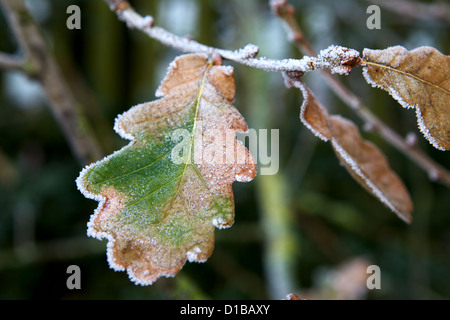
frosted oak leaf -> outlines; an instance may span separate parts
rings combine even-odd
[[[434,147],[441,150],[450,150],[450,57],[443,54],[431,47],[421,47],[408,51],[399,45],[382,50],[375,50],[365,49],[363,53],[363,73],[366,81],[374,86],[379,87],[387,91],[405,108],[415,108],[419,129]]]
[[[349,120],[337,115],[329,115],[327,109],[318,101],[310,90],[302,83],[298,81],[291,84],[301,89],[304,97],[304,101],[301,107],[300,118],[307,128],[311,130],[318,138],[331,143],[333,149],[343,165],[354,179],[369,192],[395,213],[403,220],[409,224],[412,220],[411,212],[413,207],[411,199],[407,190],[400,178],[392,170],[382,152],[372,143],[362,138],[356,125]]]
[[[165,78],[157,91],[158,100],[138,105],[116,118],[115,130],[123,137],[132,141],[127,146],[98,162],[87,166],[77,179],[77,186],[84,195],[101,202],[88,223],[88,235],[99,239],[108,238],[107,256],[110,266],[117,271],[127,270],[131,280],[137,284],[149,285],[161,276],[170,277],[175,275],[187,261],[204,262],[211,255],[214,245],[214,229],[230,227],[234,221],[234,201],[232,187],[234,181],[251,181],[256,173],[255,160],[241,142],[237,140],[234,132],[244,132],[248,130],[245,120],[231,103],[234,99],[235,90],[234,75],[231,67],[213,65],[205,55],[183,55],[173,61]],[[188,134],[176,136],[175,132],[183,132]],[[181,154],[182,161],[173,161]],[[229,131],[234,133],[231,140]]]

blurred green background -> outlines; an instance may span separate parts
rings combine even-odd
[[[250,129],[280,129],[280,170],[276,176],[258,176],[250,183],[235,183],[236,218],[233,228],[216,231],[215,251],[205,264],[187,263],[175,278],[162,278],[149,287],[135,286],[124,272],[115,272],[108,267],[105,250],[106,242],[86,237],[86,224],[97,205],[96,201],[87,199],[76,189],[75,180],[81,170],[47,104],[39,83],[19,71],[0,70],[0,299],[281,299],[291,292],[305,298],[334,299],[450,299],[450,191],[447,187],[431,182],[424,171],[372,133],[363,132],[364,136],[377,144],[387,156],[391,166],[400,176],[411,193],[415,208],[412,225],[407,225],[360,187],[340,165],[329,144],[319,141],[299,121],[299,110],[302,100],[300,91],[285,88],[281,74],[261,71],[225,61],[235,68],[237,91],[235,104],[248,122]],[[103,154],[107,155],[127,144],[113,131],[114,117],[139,103],[154,100],[154,94],[169,64],[180,52],[167,48],[136,30],[129,30],[102,0],[31,0],[26,2],[33,17],[39,24],[68,84],[100,141]],[[169,0],[159,1],[131,0],[138,13],[152,15],[157,25],[182,36],[189,36],[208,45],[235,50],[251,43],[260,46],[260,55],[278,59],[302,56],[289,41],[280,21],[273,15],[266,0]],[[381,30],[368,30],[366,26],[368,1],[297,0],[291,2],[296,10],[296,18],[317,52],[334,43],[361,51],[365,48],[380,49],[400,44],[410,50],[421,45],[431,45],[446,54],[450,53],[450,26],[448,22],[412,18],[381,8]],[[386,93],[371,87],[364,81],[360,69],[354,69],[351,75],[338,77],[367,104],[370,109],[404,137],[410,132],[417,134],[420,148],[445,167],[450,168],[450,153],[436,150],[424,140],[417,128],[414,112],[403,109]],[[341,114],[361,125],[361,121],[327,88],[318,71],[305,75],[305,81],[331,113]],[[18,48],[2,13],[0,17],[0,51],[13,54]],[[376,264],[381,268],[381,290],[366,290],[367,265]],[[81,30],[66,29],[67,7],[76,3],[81,9]],[[81,268],[81,290],[70,290],[66,288],[67,267],[74,264]]]

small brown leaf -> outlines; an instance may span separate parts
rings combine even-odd
[[[363,53],[364,64],[363,73],[366,81],[375,87],[379,87],[387,91],[405,108],[415,108],[419,128],[424,135],[435,148],[442,150],[450,150],[450,57],[443,54],[431,47],[422,47],[409,51],[399,45],[382,50],[375,50],[365,49]]]
[[[409,223],[412,221],[411,213],[413,206],[408,191],[399,178],[391,169],[385,157],[379,149],[370,142],[364,140],[361,136],[357,127],[350,120],[337,116],[329,116],[326,108],[322,106],[309,89],[299,81],[293,84],[302,90],[304,97],[300,118],[305,125],[315,134],[324,141],[331,141],[333,149],[343,164],[355,180],[359,183],[370,193],[376,197],[403,220]]]

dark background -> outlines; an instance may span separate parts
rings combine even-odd
[[[410,191],[415,207],[412,225],[407,225],[360,187],[340,165],[329,144],[319,141],[300,123],[298,111],[303,98],[297,90],[285,88],[281,75],[226,62],[235,67],[237,92],[235,104],[248,122],[250,129],[280,129],[280,170],[276,176],[258,176],[250,183],[235,183],[236,219],[233,228],[216,231],[216,244],[212,257],[204,264],[188,263],[175,278],[161,279],[150,287],[135,286],[124,272],[115,272],[107,266],[105,250],[106,242],[86,237],[86,224],[97,205],[96,201],[87,199],[76,189],[75,180],[81,170],[47,104],[39,84],[19,71],[0,71],[0,299],[281,299],[291,292],[305,298],[336,299],[450,299],[450,189],[430,181],[425,172],[374,134],[363,131],[364,136],[378,145]],[[136,30],[129,30],[101,0],[27,0],[31,13],[42,29],[69,86],[86,113],[106,155],[128,144],[113,131],[114,117],[139,103],[151,101],[168,65],[180,52],[167,48]],[[133,0],[132,4],[139,13],[152,15],[157,25],[182,36],[189,36],[208,45],[236,50],[250,43],[260,46],[260,55],[278,59],[302,56],[289,41],[280,21],[271,12],[267,1],[176,0],[156,1]],[[410,50],[421,45],[431,45],[447,55],[450,51],[450,23],[434,19],[419,19],[381,8],[381,30],[368,30],[366,26],[368,1],[293,1],[297,19],[314,48],[318,51],[334,43],[361,51],[365,48],[381,49],[400,44]],[[450,153],[436,150],[424,139],[417,128],[414,111],[402,109],[387,93],[373,88],[364,81],[360,69],[354,69],[351,75],[338,77],[376,114],[403,136],[411,132],[417,134],[420,149],[445,167],[450,168]],[[361,121],[328,88],[316,71],[305,76],[306,82],[331,113],[341,114],[361,125]],[[14,53],[18,48],[1,14],[0,19],[0,51]],[[381,289],[368,291],[365,285],[367,265],[376,264],[381,268]],[[66,7],[76,3],[81,9],[81,30],[68,30]],[[68,290],[66,268],[74,264],[81,268],[81,290]]]

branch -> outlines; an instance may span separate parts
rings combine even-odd
[[[313,70],[326,68],[331,70],[335,73],[346,74],[350,71],[351,67],[358,64],[359,53],[352,49],[334,46],[322,51],[317,57],[305,57],[302,59],[290,59],[276,60],[264,58],[255,58],[259,50],[257,46],[249,44],[242,49],[233,51],[211,47],[187,38],[180,37],[154,25],[154,19],[150,16],[142,16],[137,13],[126,0],[105,0],[112,11],[116,12],[120,20],[124,21],[129,28],[135,28],[142,31],[150,37],[160,42],[165,45],[186,53],[204,53],[211,57],[218,56],[248,66],[268,71],[279,72],[295,72],[302,74]]]
[[[15,70],[23,70],[25,62],[24,59],[14,55],[11,55],[0,52],[0,69],[4,69],[4,70],[8,69]]]
[[[450,188],[450,172],[428,156],[417,147],[410,144],[384,123],[365,106],[361,99],[344,86],[341,82],[328,71],[322,69],[321,71],[327,83],[340,99],[345,103],[371,128],[383,138],[387,142],[400,151],[425,171],[428,173],[429,178],[433,181],[438,181]],[[317,55],[311,45],[305,37],[294,17],[295,13],[295,9],[285,0],[271,0],[270,4],[273,11],[283,21],[289,36],[290,41],[294,42],[303,54],[313,56]]]
[[[19,69],[25,71],[28,75],[37,79],[41,84],[46,94],[46,98],[55,118],[61,127],[70,146],[79,163],[83,165],[90,163],[101,158],[102,154],[99,144],[94,137],[80,108],[68,86],[63,78],[57,65],[51,54],[46,42],[40,31],[39,27],[33,20],[25,6],[23,0],[1,0],[0,3],[7,19],[9,25],[17,39],[20,49],[24,52],[24,56],[23,60],[19,58],[10,56],[4,54],[0,55],[0,65],[5,68]]]

